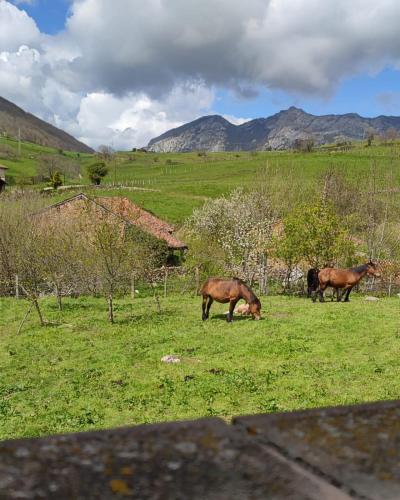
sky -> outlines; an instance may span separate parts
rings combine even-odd
[[[95,148],[104,143],[123,150],[145,145],[150,139],[172,128],[207,114],[221,114],[236,125],[253,118],[268,116],[294,105],[314,114],[357,113],[363,116],[400,115],[400,38],[398,34],[400,2],[396,0],[250,0],[241,0],[49,0],[0,0],[0,95],[70,133]]]

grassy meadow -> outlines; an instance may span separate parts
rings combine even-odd
[[[279,411],[398,398],[400,394],[400,303],[399,297],[371,302],[355,295],[349,304],[337,303],[314,304],[304,298],[263,297],[264,318],[259,323],[246,318],[227,325],[223,315],[227,306],[214,304],[209,322],[200,321],[200,297],[173,295],[162,301],[159,315],[152,298],[117,300],[115,325],[107,323],[105,300],[92,298],[68,299],[63,312],[59,312],[53,297],[42,300],[48,327],[40,328],[33,313],[18,337],[16,332],[28,306],[25,300],[0,299],[0,362],[2,369],[0,384],[0,439],[50,434],[207,416],[218,416],[227,419],[234,415]],[[163,364],[160,359],[169,353],[181,358],[180,364]]]
[[[203,323],[200,318],[200,298],[177,291],[161,301],[161,314],[157,310],[153,298],[141,295],[133,301],[125,297],[116,301],[116,324],[108,323],[105,299],[84,297],[64,300],[64,310],[60,312],[53,297],[41,299],[48,326],[40,328],[33,312],[18,336],[18,328],[28,308],[26,300],[0,298],[0,439],[88,430],[143,423],[214,416],[230,419],[233,415],[270,412],[400,398],[400,301],[397,296],[368,303],[363,296],[354,295],[350,304],[316,304],[299,297],[271,296],[262,298],[264,317],[259,323],[247,318],[227,324],[223,315],[227,307],[214,303],[210,321]],[[66,179],[66,184],[79,185],[71,189],[45,194],[48,205],[83,191],[90,196],[125,196],[161,217],[179,225],[208,199],[227,194],[237,187],[274,186],[279,202],[291,209],[291,197],[321,185],[328,170],[340,171],[348,183],[358,186],[392,189],[391,202],[400,210],[400,144],[366,146],[360,143],[347,152],[324,147],[308,154],[291,152],[158,154],[137,152],[118,153],[109,164],[110,172],[100,188],[90,187],[85,168],[93,159],[92,155],[62,154],[81,165],[81,177]],[[58,151],[23,143],[21,157],[1,160],[15,184],[6,189],[41,190],[44,184],[33,184],[30,178],[36,175],[41,155],[61,155]],[[181,364],[165,364],[160,361],[164,355],[179,355]],[[17,142],[1,137],[0,142],[16,150]]]

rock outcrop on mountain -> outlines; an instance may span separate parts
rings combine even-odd
[[[355,114],[315,116],[307,113],[300,109],[292,107],[270,117],[254,119],[241,125],[235,125],[218,115],[206,116],[167,132],[149,142],[148,149],[155,152],[225,151],[251,150],[281,150],[291,148],[297,139],[313,139],[317,145],[332,143],[340,137],[350,140],[361,140],[367,137],[369,133],[381,134],[391,129],[400,130],[400,117],[382,116],[375,118],[365,118]]]
[[[22,140],[44,146],[83,153],[92,153],[93,151],[90,147],[74,138],[74,137],[29,113],[26,112],[14,104],[0,96],[0,134],[5,134],[15,138],[20,134]]]

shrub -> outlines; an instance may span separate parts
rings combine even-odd
[[[91,182],[96,185],[100,185],[100,184],[102,180],[109,172],[109,170],[107,166],[104,162],[95,162],[88,166],[87,169],[88,175]]]

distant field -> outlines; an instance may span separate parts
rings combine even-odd
[[[236,414],[259,413],[400,398],[400,301],[397,297],[372,303],[356,296],[350,304],[336,303],[314,304],[305,299],[282,297],[262,298],[265,319],[259,322],[244,318],[227,325],[222,313],[227,309],[222,305],[213,306],[211,319],[204,324],[200,319],[200,298],[179,296],[162,300],[162,313],[157,315],[152,298],[136,299],[133,305],[128,299],[117,301],[115,326],[107,323],[104,300],[91,298],[67,299],[64,312],[58,313],[54,299],[43,300],[46,319],[53,325],[40,329],[33,314],[19,337],[15,334],[28,305],[24,300],[0,299],[0,362],[2,369],[0,384],[0,439],[103,428],[125,425],[216,415],[227,419]],[[175,354],[183,360],[180,364],[167,365],[160,362],[161,356]]]
[[[180,223],[208,198],[214,198],[228,193],[238,186],[252,186],[270,182],[279,182],[297,188],[295,183],[301,183],[302,189],[307,189],[329,169],[333,167],[347,176],[349,182],[357,184],[369,176],[373,165],[384,171],[393,171],[393,186],[400,186],[400,144],[367,148],[361,144],[349,151],[343,152],[325,148],[310,154],[304,154],[291,152],[227,153],[211,153],[201,157],[196,153],[166,154],[146,153],[119,153],[115,161],[110,163],[110,174],[105,180],[101,190],[87,192],[92,193],[126,196],[162,217],[174,222]],[[29,144],[22,144],[22,158],[16,161],[4,160],[0,158],[0,162],[10,167],[9,172],[17,181],[35,175],[40,154],[58,153],[54,150],[45,149]],[[83,179],[67,179],[68,184],[82,184],[82,188],[50,196],[48,201],[58,200],[88,189],[88,180],[85,176],[85,166],[92,161],[91,155],[78,155],[68,152],[68,157],[80,162]],[[0,139],[0,145],[5,142],[16,149],[16,142]],[[134,188],[150,189],[155,191],[135,191]],[[112,185],[114,183],[125,187],[119,189]]]

